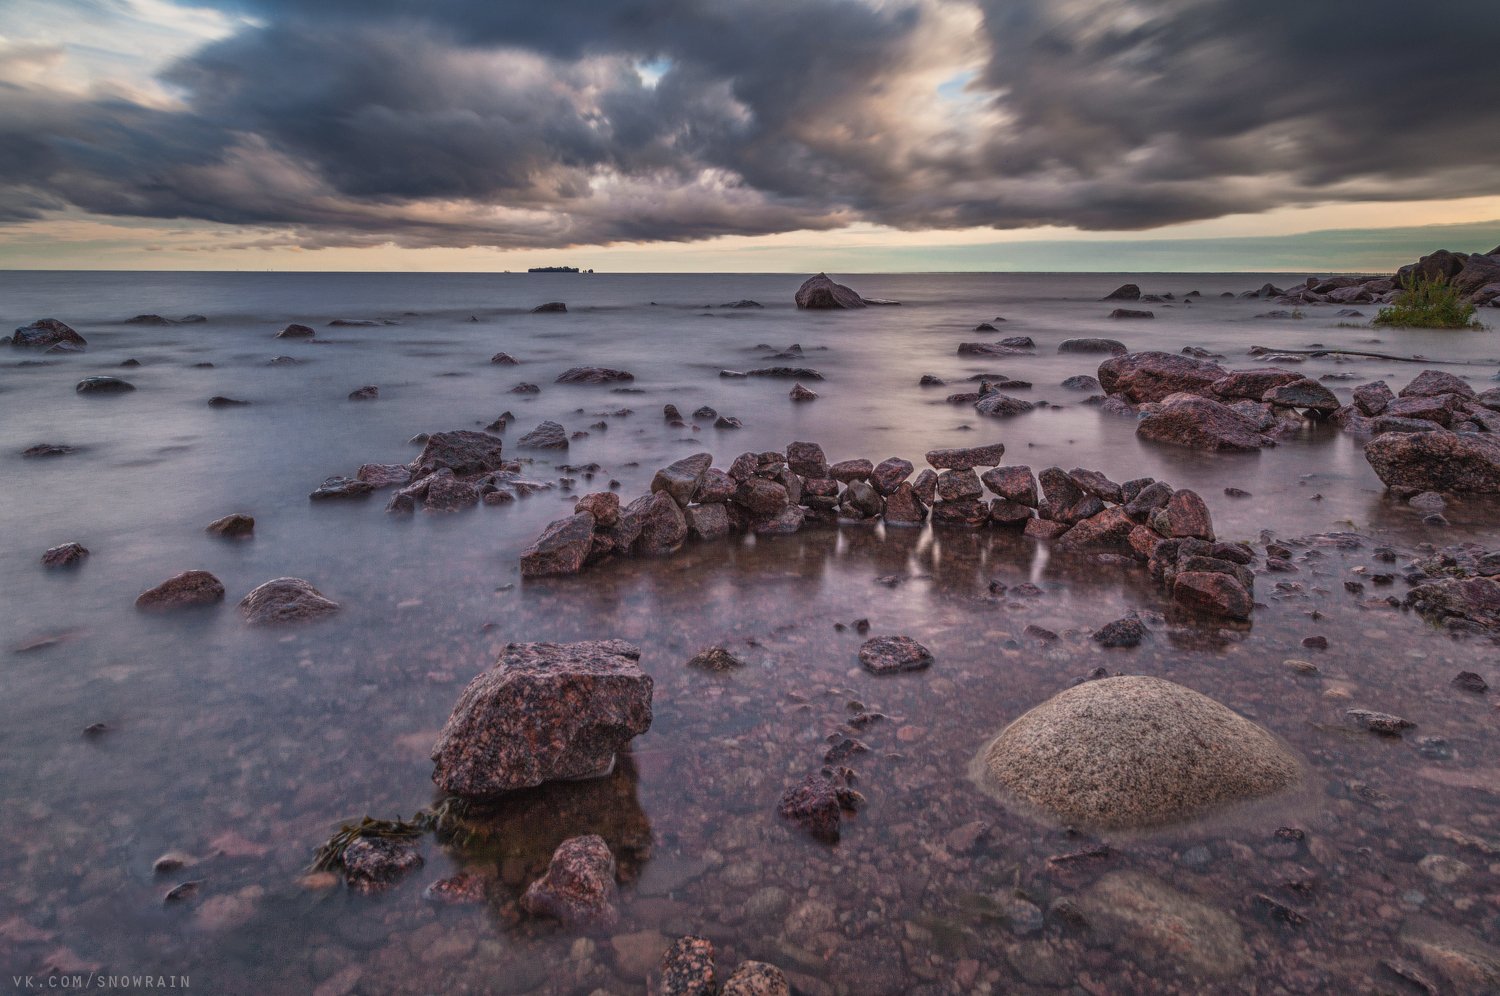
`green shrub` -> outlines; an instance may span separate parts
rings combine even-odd
[[[1402,291],[1391,306],[1382,309],[1372,323],[1377,326],[1388,326],[1447,329],[1480,329],[1485,328],[1474,317],[1476,309],[1473,304],[1466,301],[1443,275],[1425,279],[1414,274],[1402,281]]]

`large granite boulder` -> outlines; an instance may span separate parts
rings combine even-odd
[[[866,304],[859,294],[850,288],[835,282],[824,273],[820,273],[806,280],[794,295],[797,308],[810,309],[851,309],[864,308]]]
[[[1291,750],[1272,734],[1215,701],[1181,685],[1150,676],[1122,676],[1087,682],[1062,692],[1018,718],[982,751],[981,782],[990,789],[1070,825],[1108,829],[1148,827],[1182,821],[1235,802],[1266,796],[1297,784],[1302,766]]]
[[[1159,402],[1174,393],[1209,394],[1215,382],[1227,376],[1228,372],[1215,363],[1179,354],[1149,351],[1117,356],[1103,362],[1098,369],[1098,379],[1107,394],[1122,394],[1131,403]]]
[[[1364,448],[1365,458],[1385,485],[1395,492],[1413,494],[1427,491],[1444,492],[1500,493],[1500,441],[1485,435],[1452,432],[1440,429],[1434,431],[1385,433],[1368,442]]]
[[[420,454],[410,465],[411,479],[423,477],[446,468],[459,476],[493,471],[503,466],[502,441],[494,436],[469,429],[433,433],[428,437]],[[375,488],[403,482],[395,478],[375,480],[365,474],[365,467],[361,467],[358,478],[369,481]]]
[[[87,346],[86,340],[69,326],[57,319],[45,318],[17,328],[9,341],[15,347],[48,347],[64,344],[82,348]]]
[[[531,449],[569,449],[569,439],[565,428],[560,424],[551,420],[544,420],[536,428],[525,434],[518,441],[519,447]]]
[[[308,582],[303,579],[284,577],[266,582],[252,590],[239,604],[239,608],[247,623],[254,625],[270,625],[314,620],[338,611],[339,604],[327,598]]]
[[[591,931],[611,929],[618,925],[616,863],[605,840],[596,833],[564,840],[554,852],[545,875],[531,884],[521,898],[520,905],[529,914],[557,919],[568,929]]]
[[[649,555],[660,555],[675,552],[687,538],[688,523],[681,507],[667,492],[657,491],[641,497],[630,503],[621,514],[621,524],[634,529],[637,534],[633,542],[637,552]]]
[[[522,552],[520,560],[522,577],[538,577],[575,574],[580,571],[591,551],[594,539],[595,516],[585,511],[549,524],[535,541]]]
[[[610,770],[616,753],[651,726],[653,681],[639,668],[640,649],[622,641],[608,640],[567,644],[545,643],[509,644],[494,667],[473,679],[456,704],[431,755],[435,765],[433,780],[444,793],[483,798],[552,781],[594,776]]]
[[[1250,451],[1274,444],[1273,440],[1259,431],[1257,425],[1226,405],[1203,397],[1181,397],[1144,416],[1137,425],[1137,435],[1141,438],[1199,450],[1216,451]]]
[[[222,601],[225,595],[224,585],[210,572],[199,570],[190,570],[177,575],[140,594],[135,602],[136,608],[148,611],[162,611],[215,604]]]

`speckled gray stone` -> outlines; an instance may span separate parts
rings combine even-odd
[[[1181,685],[1149,676],[1124,676],[1088,682],[1058,694],[1015,720],[983,751],[981,776],[989,787],[1015,797],[1069,824],[1104,828],[1146,827],[1181,821],[1227,803],[1268,795],[1299,782],[1302,765],[1289,748],[1267,731],[1211,699]]]

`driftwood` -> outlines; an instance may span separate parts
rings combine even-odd
[[[1341,355],[1434,365],[1496,366],[1497,360],[1449,360],[1433,359],[1418,355],[1414,356],[1403,356],[1376,352],[1331,348],[1309,349],[1289,349],[1273,348],[1257,345],[1250,348],[1249,355],[1258,356],[1277,354],[1300,355],[1318,357],[1329,355]]]

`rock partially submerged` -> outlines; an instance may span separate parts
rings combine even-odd
[[[103,375],[87,377],[78,382],[75,388],[77,394],[114,394],[127,393],[136,390],[135,386],[129,382],[117,377]]]
[[[266,582],[252,590],[239,604],[241,614],[249,625],[273,625],[314,620],[338,611],[339,604],[327,598],[306,580],[296,578],[284,577]]]
[[[164,611],[215,604],[223,600],[225,593],[224,585],[210,572],[199,570],[191,570],[177,575],[140,594],[135,602],[136,608],[147,611]]]
[[[411,478],[421,478],[445,468],[458,476],[485,473],[503,468],[502,441],[486,433],[469,430],[455,430],[433,433],[428,436],[419,455],[410,465]],[[360,479],[367,479],[377,487],[388,486],[360,473]]]
[[[933,663],[933,655],[926,647],[907,636],[887,636],[869,639],[860,649],[859,658],[865,669],[875,674],[890,674],[925,669]]]
[[[359,836],[345,848],[340,859],[347,884],[356,891],[367,893],[384,891],[411,872],[425,864],[414,840],[403,838]]]
[[[227,539],[248,539],[254,534],[255,520],[252,516],[242,513],[232,513],[212,521],[204,530],[210,535]]]
[[[87,340],[63,322],[52,318],[43,318],[25,326],[18,327],[8,340],[11,345],[18,347],[50,347],[61,345],[83,348],[87,346]]]
[[[796,292],[794,299],[797,307],[803,309],[856,309],[866,307],[866,302],[858,293],[846,286],[836,283],[824,273],[820,273],[805,281]]]
[[[556,384],[602,384],[634,381],[634,375],[627,371],[617,369],[600,367],[572,367],[556,377]]]
[[[1137,425],[1137,435],[1145,439],[1206,451],[1251,451],[1274,445],[1274,441],[1257,429],[1256,425],[1227,406],[1203,397],[1183,396],[1163,405],[1158,410],[1144,416]]]
[[[1181,685],[1148,676],[1123,676],[1087,682],[1060,693],[1012,722],[983,752],[981,778],[989,787],[1071,825],[1113,829],[1148,827],[1186,820],[1231,803],[1266,796],[1295,785],[1301,778],[1301,762],[1277,737],[1213,700]]]
[[[554,852],[544,877],[533,882],[522,896],[519,904],[526,912],[559,920],[567,929],[587,931],[612,929],[619,921],[615,860],[603,838],[595,833],[564,840]]]
[[[1364,456],[1385,486],[1398,493],[1414,494],[1426,491],[1493,494],[1500,493],[1500,438],[1472,433],[1458,433],[1442,429],[1430,431],[1386,433],[1368,442],[1364,448]]]
[[[41,558],[42,565],[49,568],[55,568],[75,566],[89,556],[90,551],[77,542],[69,542],[46,550]]]
[[[583,778],[609,772],[616,753],[652,725],[652,679],[639,669],[640,649],[622,641],[608,640],[568,644],[530,643],[508,645],[494,667],[474,678],[458,700],[431,755],[435,765],[433,780],[445,793],[484,798],[550,781]]]

